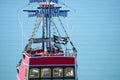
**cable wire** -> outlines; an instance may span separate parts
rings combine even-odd
[[[67,37],[70,42],[71,46],[72,44],[73,50],[73,51],[77,52],[77,51],[69,37],[65,28],[59,16],[58,17],[58,18],[63,29]]]

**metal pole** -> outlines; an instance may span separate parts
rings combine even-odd
[[[48,14],[49,20],[49,27],[48,25],[49,29],[49,39],[51,39],[51,10],[50,6],[51,8],[50,4],[50,0],[49,1],[49,7],[48,5],[49,11],[49,16]],[[49,40],[49,48],[50,46],[51,47],[51,40],[50,42]],[[50,48],[50,50],[51,52],[51,48]]]
[[[44,33],[45,33],[44,26],[44,13],[42,8],[42,16],[43,20],[42,27],[42,38],[44,39],[45,38]],[[42,44],[43,52],[44,50],[44,42],[43,40]]]

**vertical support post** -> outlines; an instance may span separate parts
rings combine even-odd
[[[49,35],[48,30],[48,17],[46,15],[46,38],[50,38],[47,36]],[[47,41],[46,44],[46,48],[50,46],[49,45]],[[44,13],[47,14],[47,13],[48,12]]]
[[[51,40],[51,11],[50,0],[49,1],[49,7],[48,5],[49,13],[49,17],[48,15],[49,19],[49,37]],[[49,41],[49,46],[51,51],[51,41]]]
[[[45,28],[44,23],[44,12],[42,8],[42,17],[43,21],[42,26],[42,36],[43,40],[45,37],[44,33],[45,35],[45,31],[44,26]],[[44,42],[42,42],[42,47],[44,52]]]
[[[51,39],[51,16],[49,14],[49,38]],[[51,41],[49,42],[49,46],[51,46]],[[51,15],[51,12],[50,13]]]
[[[29,78],[29,73],[28,75],[29,71],[29,67],[30,66],[26,65],[27,74],[26,75],[26,80],[30,79]]]
[[[74,50],[75,56],[75,80],[78,80],[78,76],[77,72],[78,70],[77,57],[77,52],[78,51]]]

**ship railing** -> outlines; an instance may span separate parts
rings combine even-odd
[[[64,56],[64,52],[62,51],[55,50],[54,52],[48,51],[43,51],[42,49],[38,49],[36,50],[30,50],[23,52],[26,54],[30,57],[34,57],[47,56]]]
[[[74,57],[75,55],[74,51],[72,50],[74,49],[66,49],[65,56],[70,56]]]

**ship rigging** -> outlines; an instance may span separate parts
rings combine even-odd
[[[28,42],[25,47],[23,52],[23,56],[21,60],[19,62],[17,66],[17,80],[78,80],[77,73],[77,51],[75,47],[70,39],[64,26],[62,22],[61,17],[67,17],[69,11],[71,10],[62,10],[62,7],[58,5],[59,1],[60,0],[29,0],[29,4],[38,3],[38,7],[35,9],[23,10],[23,11],[28,13],[28,17],[36,17],[36,19],[32,33],[31,37],[29,38]],[[61,25],[56,25],[53,18],[54,18],[57,17]],[[62,35],[57,27],[58,26],[60,26],[65,34],[65,36],[62,36]],[[36,35],[41,26],[41,37],[37,37],[36,39]],[[32,44],[39,44],[39,46],[33,48]],[[70,45],[70,47],[67,46]]]

